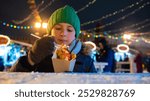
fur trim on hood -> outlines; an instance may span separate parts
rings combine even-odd
[[[92,48],[93,48],[91,45],[83,43],[83,47],[82,52],[83,54],[91,56],[92,52]]]

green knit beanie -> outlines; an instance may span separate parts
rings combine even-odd
[[[66,23],[70,24],[74,27],[76,35],[76,38],[78,38],[80,31],[80,22],[79,18],[76,13],[74,9],[71,7],[67,5],[63,7],[56,10],[50,17],[48,23],[47,29],[47,33],[50,34],[53,27],[54,26],[59,23]]]

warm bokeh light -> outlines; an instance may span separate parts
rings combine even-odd
[[[47,27],[47,23],[43,22],[44,23],[36,22],[35,24],[35,28],[42,28],[46,29]]]
[[[90,36],[91,35],[87,35],[88,39]]]
[[[42,23],[42,28],[46,28],[45,29],[47,28],[47,23]]]
[[[17,28],[17,26],[14,26],[14,28]]]
[[[125,39],[131,39],[131,35],[129,34],[124,34],[123,37]]]
[[[35,24],[35,28],[40,28],[41,27],[41,23],[40,22],[36,22]]]
[[[94,36],[97,38],[98,38],[98,35]]]

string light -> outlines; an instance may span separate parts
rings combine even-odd
[[[40,16],[38,15],[40,13],[46,10],[45,9],[52,5],[53,2],[55,2],[56,0],[52,0],[49,3],[47,3],[47,5],[44,6],[45,7],[39,10],[40,7],[44,4],[44,1],[43,1],[36,8],[34,8],[33,12],[30,13],[26,18],[23,19],[23,20],[20,20],[21,21],[13,20],[13,23],[15,23],[15,24],[21,24],[28,20],[32,17],[32,15],[37,15],[37,16]],[[84,10],[89,7],[90,5],[94,4],[96,2],[96,0],[94,0],[85,5],[86,5],[77,11],[75,12],[78,13]],[[28,2],[29,2],[30,0]],[[36,14],[35,13],[36,12]],[[39,11],[38,10],[39,10]],[[38,14],[37,13],[38,13]]]
[[[94,0],[90,2],[83,7],[77,11],[75,12],[78,13],[84,10],[89,7],[89,6],[94,4],[96,1],[97,0]]]
[[[145,7],[146,6],[150,4],[150,2],[146,2],[148,3],[145,3],[137,9],[136,9],[133,11],[129,13],[124,16],[121,17],[116,20],[106,24],[102,26],[97,27],[89,29],[86,30],[89,31],[90,31],[104,28],[111,25],[116,23],[127,18],[128,17],[134,14],[138,11]]]
[[[28,29],[32,29],[34,27],[30,26],[19,26],[11,24],[1,21],[0,22],[3,26],[4,26],[16,29],[25,29],[23,30]]]
[[[110,30],[106,31],[108,33],[112,33],[121,31],[126,30],[130,28],[132,28],[140,25],[150,21],[150,19],[146,19],[143,21],[139,22],[135,24],[130,25],[122,28]],[[136,29],[135,28],[135,30],[136,30]]]
[[[44,11],[46,11],[44,10],[53,4],[51,3],[53,3],[58,0],[50,0],[49,3],[45,3],[47,4],[43,6],[45,7],[41,9],[39,9],[44,3],[44,0],[42,0],[40,4],[38,5],[37,6],[33,11],[33,12],[30,13],[27,17],[22,20],[18,21],[17,20],[13,20],[13,23],[17,24],[21,24],[25,22],[26,21],[27,21],[34,15],[35,11],[39,13],[38,14]],[[30,1],[31,0],[29,0],[29,1]]]
[[[145,7],[145,6],[150,4],[150,2],[146,2],[148,3],[144,4],[134,11],[129,14],[127,14],[127,15],[122,17],[119,19],[115,21],[112,21],[112,22],[99,27],[99,29],[109,26],[119,21],[124,19],[130,15],[134,14],[136,12],[141,9]],[[118,11],[116,11],[111,14],[106,15],[105,18],[103,15],[102,19],[104,19],[109,17],[111,17],[107,15],[114,15],[120,13],[118,12],[122,12],[126,10],[135,6],[135,5],[139,5],[143,0],[139,0],[141,1],[135,3],[135,4],[130,5],[126,7],[125,8]],[[5,26],[17,29],[30,29],[34,27],[30,26],[19,26],[7,23],[0,21],[0,23],[1,23]],[[88,7],[89,7],[89,5],[93,4],[97,1],[95,0],[92,1],[87,4],[88,6],[83,7],[84,9]],[[147,26],[142,26],[139,28],[135,30],[139,30]],[[52,2],[56,1],[54,0],[47,5],[47,6],[51,4],[52,4]],[[80,8],[77,12],[77,13],[80,12]],[[91,31],[91,29],[90,29],[86,31]],[[93,28],[95,30],[98,28]],[[108,31],[106,32],[110,32],[112,31]],[[40,12],[42,11],[41,9]],[[149,22],[149,19],[148,20]]]
[[[142,40],[146,43],[150,44],[150,40],[143,37]]]
[[[42,1],[36,8],[35,0],[29,0],[27,1],[30,5],[30,8],[32,8],[32,12],[25,18],[24,19],[19,21],[17,20],[12,20],[13,23],[17,24],[21,24],[27,21],[33,16],[39,21],[41,21],[41,19],[39,15],[38,9],[41,7],[44,2]]]
[[[102,18],[98,19],[86,22],[80,25],[83,26],[93,23],[98,22],[109,17],[113,16],[117,14],[122,13],[128,9],[130,9],[135,6],[139,5],[143,0],[140,0],[140,1],[130,5],[124,8],[117,11],[114,11],[114,12],[101,17]]]
[[[50,0],[49,4],[48,2],[46,6],[43,7],[45,8],[40,9],[39,12],[40,13],[44,11],[46,11],[44,10],[53,4],[51,3],[53,3],[57,0]]]
[[[146,24],[137,28],[131,31],[137,31],[149,26],[150,26],[150,23],[149,23],[147,24]]]
[[[132,39],[130,38],[127,39],[129,40],[123,40],[124,36],[124,33],[119,33],[115,34],[115,32],[113,35],[109,35],[105,36],[106,35],[101,35],[93,34],[93,35],[89,33],[85,32],[84,31],[84,35],[88,38],[93,37],[93,38],[104,37],[108,38],[109,42],[111,40],[116,40],[116,43],[125,43],[129,45],[133,44],[133,42],[140,43],[140,41],[141,43],[140,38],[142,38],[137,36],[149,35],[149,32],[145,33],[130,33],[128,34],[132,35]],[[150,44],[150,41],[147,37],[147,39],[143,37],[142,40],[146,43]],[[111,41],[110,43],[112,43]]]

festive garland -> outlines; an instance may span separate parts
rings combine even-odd
[[[144,8],[146,6],[150,4],[150,2],[147,2],[145,3],[141,6],[133,11],[129,13],[124,16],[121,17],[116,20],[101,26],[89,29],[85,29],[88,31],[91,31],[104,28],[108,26],[112,26],[111,25],[116,23],[127,18],[128,17],[136,13],[140,10]]]
[[[0,24],[2,24],[2,25],[10,28],[19,29],[25,29],[23,30],[28,29],[32,29],[34,27],[32,26],[22,26],[11,24],[1,21],[0,20]]]
[[[133,8],[134,6],[138,6],[139,4],[143,2],[143,0],[140,0],[140,1],[130,5],[124,8],[117,11],[114,11],[114,12],[101,17],[101,18],[94,20],[86,22],[81,24],[81,26],[85,26],[93,23],[98,22],[109,17],[114,16],[117,14],[122,13],[129,9]]]

